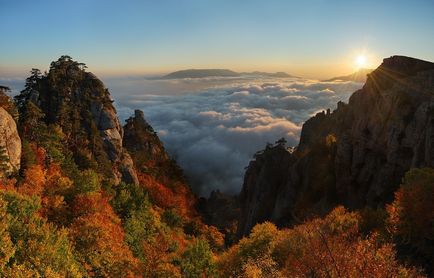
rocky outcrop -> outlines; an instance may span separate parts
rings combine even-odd
[[[133,161],[129,153],[123,149],[123,139],[124,133],[115,109],[111,102],[103,102],[92,100],[90,107],[91,112],[101,137],[109,159],[117,166],[114,169],[114,175],[116,183],[122,182],[129,183],[138,184],[138,180]],[[90,75],[95,79],[94,75]]]
[[[281,226],[288,226],[314,214],[323,215],[339,203],[353,209],[365,206],[380,206],[392,200],[393,195],[406,171],[413,167],[434,167],[434,63],[402,56],[394,56],[384,60],[380,66],[370,74],[363,88],[355,92],[351,97],[348,104],[340,103],[335,111],[322,112],[307,121],[303,126],[299,145],[294,152],[276,147],[270,148],[257,155],[256,159],[250,163],[246,173],[240,199],[242,212],[238,229],[238,236],[247,234],[256,223],[268,220],[273,221]]]
[[[85,65],[72,60],[70,56],[62,56],[56,61],[51,63],[50,70],[46,75],[42,75],[38,70],[32,70],[32,76],[27,79],[25,88],[17,98],[19,105],[24,113],[27,102],[32,102],[40,109],[46,124],[54,124],[60,126],[67,139],[66,143],[74,157],[76,164],[83,168],[93,168],[104,175],[111,182],[117,184],[122,181],[130,183],[138,183],[131,157],[123,148],[123,130],[119,120],[109,92],[104,85],[94,74],[85,71]]]
[[[122,143],[123,131],[116,113],[116,111],[112,105],[104,105],[103,103],[96,101],[92,101],[90,107],[93,118],[95,122],[103,140],[105,144],[109,158],[114,161],[120,158],[122,154]]]
[[[21,140],[18,134],[16,123],[12,117],[4,108],[0,107],[0,148],[2,151],[1,158],[2,162],[1,163],[0,176],[3,176],[11,172],[20,168],[21,150]]]
[[[226,235],[226,238],[230,234],[235,234],[236,232],[238,221],[240,215],[240,211],[239,204],[237,196],[228,195],[217,190],[218,191],[212,191],[209,198],[200,198],[197,207],[202,216],[204,221],[207,225],[211,225],[216,227]]]
[[[122,181],[128,184],[139,184],[139,183],[138,179],[133,160],[130,155],[127,151],[123,151],[121,159],[119,165],[118,170],[119,170]]]
[[[134,116],[127,119],[124,128],[124,138],[123,142],[124,146],[132,155],[136,161],[136,165],[142,170],[146,172],[153,171],[152,169],[156,170],[171,162],[171,161],[164,147],[153,128],[145,120],[143,111],[139,110],[135,110]]]
[[[108,89],[104,85],[95,75],[85,70],[86,66],[73,60],[68,56],[62,56],[56,61],[52,62],[48,73],[42,74],[38,69],[32,69],[30,77],[26,79],[25,88],[15,98],[20,115],[21,131],[22,138],[30,142],[55,145],[56,147],[47,151],[47,156],[51,161],[63,163],[67,160],[68,165],[80,170],[89,169],[97,173],[101,180],[101,184],[114,188],[122,182],[130,184],[140,185],[146,188],[149,197],[154,204],[164,209],[176,209],[179,216],[197,217],[195,206],[197,199],[189,187],[181,170],[174,160],[169,157],[162,143],[150,125],[145,121],[143,111],[136,110],[135,115],[128,119],[126,125],[122,127]],[[59,131],[51,136],[47,136],[51,130]],[[57,156],[59,150],[65,156]],[[41,128],[34,128],[36,122]]]
[[[178,215],[192,217],[197,217],[196,204],[197,198],[193,193],[188,185],[184,175],[181,169],[174,160],[170,158],[165,149],[157,134],[144,118],[144,113],[140,110],[135,110],[134,116],[127,119],[124,128],[124,134],[123,143],[124,149],[130,154],[138,173],[138,179],[142,185],[149,189],[149,197],[154,203],[163,208],[176,208]]]

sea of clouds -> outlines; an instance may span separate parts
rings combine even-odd
[[[335,109],[338,101],[347,101],[352,92],[362,87],[362,83],[346,82],[323,82],[312,80],[289,78],[265,78],[255,79],[247,78],[215,78],[164,80],[149,80],[133,78],[113,78],[104,80],[114,98],[120,117],[126,120],[136,108],[144,110],[146,120],[154,127],[171,156],[175,158],[183,169],[193,188],[199,195],[208,196],[211,191],[218,189],[224,192],[234,194],[239,193],[242,186],[245,169],[255,152],[264,148],[267,142],[272,143],[284,136],[290,146],[297,146],[302,125],[309,117],[327,108]]]
[[[134,108],[143,110],[147,121],[154,127],[169,153],[179,163],[196,193],[202,196],[208,196],[211,191],[218,189],[225,193],[238,194],[242,186],[245,169],[255,152],[264,148],[267,142],[273,143],[282,137],[286,138],[288,146],[297,146],[302,124],[310,117],[325,109],[335,109],[338,101],[347,102],[351,93],[360,88],[364,84],[352,82],[322,82],[314,80],[291,78],[256,78],[250,77],[238,78],[209,78],[168,80],[146,79],[142,77],[103,78],[104,83],[109,89],[115,102],[121,120],[125,120],[134,113]],[[0,79],[0,83],[11,87],[13,96],[24,88],[24,78],[8,79]]]

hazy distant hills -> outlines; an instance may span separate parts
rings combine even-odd
[[[160,77],[155,77],[151,79],[173,79],[196,78],[219,77],[254,77],[261,78],[265,77],[272,78],[299,78],[284,72],[265,72],[261,71],[245,72],[237,72],[227,69],[189,69],[183,70],[176,71]],[[372,69],[361,69],[349,75],[335,77],[330,79],[324,80],[324,82],[337,81],[344,81],[365,82],[368,74],[374,70]]]
[[[251,72],[245,72],[239,73],[231,70],[225,69],[188,69],[186,70],[182,70],[173,72],[161,77],[161,79],[171,79],[194,78],[218,77],[236,77],[247,76],[264,77],[287,78],[292,77],[296,77],[283,72],[277,72],[273,73],[257,71]]]
[[[255,72],[244,72],[239,74],[245,76],[250,76],[267,77],[286,78],[294,78],[297,76],[293,76],[284,72],[277,72],[273,73],[257,71],[253,71]]]
[[[348,75],[331,78],[332,79],[323,80],[324,82],[337,81],[348,81],[361,82],[361,83],[365,82],[367,78],[367,74],[371,73],[374,70],[372,69],[367,69],[363,68],[353,73]]]

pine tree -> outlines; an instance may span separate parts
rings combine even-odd
[[[0,146],[0,172],[3,173],[7,173],[10,169],[10,162],[9,157],[7,154],[5,146]]]
[[[38,83],[42,78],[41,70],[34,68],[30,71],[31,75],[26,79],[25,88],[21,91],[19,95],[15,96],[14,99],[18,108],[18,112],[19,111],[21,115],[24,111],[26,104],[30,98],[33,91],[38,89]]]

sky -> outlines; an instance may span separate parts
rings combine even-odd
[[[338,101],[346,101],[354,91],[362,87],[363,83],[341,81],[325,82],[320,80],[352,73],[361,67],[376,68],[385,57],[400,54],[434,62],[434,0],[394,1],[309,0],[300,1],[280,0],[123,0],[64,0],[0,0],[0,84],[10,86],[14,95],[22,89],[30,68],[48,69],[51,62],[66,54],[83,63],[104,82],[112,95],[121,121],[133,114],[134,109],[142,109],[148,122],[154,127],[169,153],[180,164],[196,194],[206,196],[215,189],[236,195],[242,186],[245,168],[256,152],[284,136],[290,146],[297,146],[303,123],[313,115],[328,108],[334,109]],[[143,77],[192,68],[225,68],[241,72],[250,71],[283,71],[303,78],[242,77],[167,80]]]
[[[76,60],[86,63],[91,71],[101,76],[114,76],[158,74],[189,68],[227,68],[239,71],[259,70],[266,71],[284,71],[294,75],[321,79],[352,72],[355,68],[354,61],[361,52],[366,58],[366,67],[377,67],[382,58],[398,54],[434,61],[434,1],[426,0],[405,1],[395,0],[388,1],[314,0],[300,1],[278,0],[239,0],[166,0],[150,1],[78,0],[70,1],[0,0],[0,32],[2,39],[0,46],[0,78],[24,77],[32,67],[47,69],[50,62],[67,53]]]

